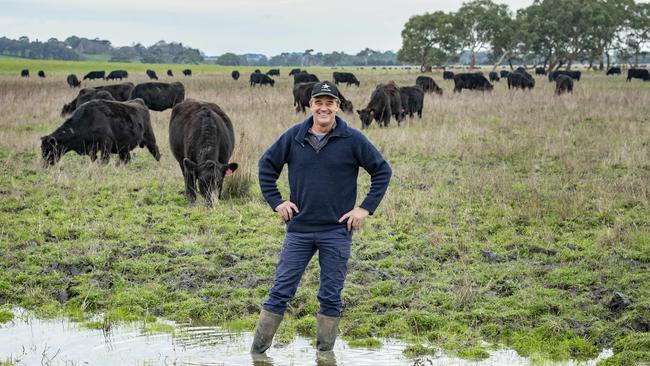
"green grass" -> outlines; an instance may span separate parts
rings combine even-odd
[[[383,203],[355,237],[344,294],[341,338],[365,347],[386,336],[415,344],[406,350],[408,355],[431,354],[438,348],[469,359],[485,358],[484,342],[513,349],[537,362],[594,359],[601,349],[615,347],[612,362],[642,362],[648,353],[642,341],[650,318],[650,193],[650,83],[626,83],[623,77],[608,78],[602,73],[586,72],[571,96],[553,97],[553,85],[540,78],[531,92],[511,91],[499,83],[493,93],[451,93],[452,84],[433,74],[445,92],[443,97],[426,95],[424,118],[364,131],[392,165],[394,176]],[[210,209],[186,205],[180,169],[169,151],[167,130],[171,111],[152,112],[152,123],[163,158],[157,164],[145,150],[135,149],[130,165],[100,165],[70,153],[51,169],[40,168],[40,139],[63,123],[58,111],[77,94],[65,85],[65,75],[107,65],[106,70],[122,68],[119,64],[51,62],[53,77],[22,79],[16,75],[25,60],[2,58],[0,64],[3,112],[0,116],[0,269],[0,304],[30,308],[43,316],[65,315],[83,322],[91,314],[104,313],[107,322],[162,318],[223,326],[235,330],[252,330],[261,305],[270,288],[284,233],[283,225],[264,202],[257,186],[256,165],[260,154],[285,130],[305,116],[293,112],[290,80],[283,71],[274,88],[250,88],[245,80],[233,81],[228,67],[201,65],[196,76],[182,79],[189,97],[216,102],[233,118],[237,139],[233,161],[241,164],[234,179],[227,181],[225,191],[233,194]],[[289,343],[298,334],[314,337],[319,275],[317,263],[310,263],[276,340]],[[340,87],[358,110],[364,106],[376,84],[393,79],[400,85],[412,85],[417,74],[403,70],[356,70],[362,87]],[[619,313],[607,307],[616,290],[626,294],[632,304]],[[144,81],[146,65],[124,64],[134,83]],[[360,173],[359,200],[370,185],[366,173]],[[330,77],[330,69],[313,69],[322,80]],[[342,114],[356,129],[361,124],[356,116]],[[288,190],[285,174],[279,186],[285,196]],[[156,65],[161,73],[168,66]]]

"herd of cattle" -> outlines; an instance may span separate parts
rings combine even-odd
[[[185,86],[179,82],[145,82],[135,85],[129,81],[122,83],[82,88],[74,99],[64,105],[61,111],[62,116],[71,115],[54,132],[41,138],[41,151],[45,166],[53,165],[66,153],[70,151],[89,156],[94,162],[99,152],[102,163],[108,163],[111,154],[117,154],[121,163],[127,163],[131,158],[130,152],[137,147],[146,148],[157,161],[161,157],[151,124],[150,111],[163,111],[173,107],[169,127],[169,141],[172,153],[178,162],[184,178],[187,198],[191,202],[195,202],[197,189],[205,199],[206,204],[211,205],[211,193],[216,192],[220,197],[224,177],[233,174],[238,164],[229,162],[235,143],[233,123],[218,105],[185,98]],[[377,85],[370,95],[370,100],[365,108],[356,110],[361,121],[361,129],[367,128],[374,119],[380,127],[387,127],[393,117],[399,125],[406,117],[422,116],[425,94],[443,95],[443,91],[430,76],[417,76],[414,86],[400,87],[393,81]],[[489,72],[489,80],[481,73],[456,73],[444,70],[443,79],[454,80],[454,92],[460,93],[463,89],[489,91],[495,87],[491,83],[506,77],[509,89],[532,89],[535,85],[535,78],[522,67],[513,71]],[[308,107],[313,86],[319,80],[317,76],[295,68],[289,75],[294,77],[293,102],[296,112],[305,112]],[[555,82],[555,93],[572,92],[574,81],[580,81],[581,71],[555,71],[547,74],[549,82]],[[250,76],[250,85],[275,85],[272,77],[280,74],[279,69],[271,69],[266,74],[257,69]],[[128,78],[128,72],[116,69],[107,75],[102,71],[90,71],[83,79],[105,79],[112,80]],[[342,83],[359,86],[360,82],[353,73],[345,72],[334,72],[332,78],[336,84]],[[650,81],[647,69],[629,69],[627,81],[635,78]],[[340,93],[340,110],[349,113],[353,111],[353,103]],[[79,87],[81,83],[75,75],[69,75],[66,80],[71,87]],[[611,68],[606,75],[621,74],[620,68]],[[153,69],[145,73],[152,79],[158,79]],[[535,75],[546,75],[545,69],[537,68]],[[230,75],[237,81],[241,74],[235,70]],[[184,75],[191,75],[191,69],[183,70]],[[22,74],[29,74],[25,69]]]

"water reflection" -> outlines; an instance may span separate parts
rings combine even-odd
[[[312,365],[320,366],[371,365],[402,365],[407,366],[422,365],[531,365],[530,361],[509,350],[493,351],[489,359],[478,362],[471,362],[441,354],[410,360],[401,354],[406,344],[392,340],[382,340],[384,345],[380,349],[351,348],[342,340],[338,339],[334,351],[317,352],[308,339],[298,337],[287,346],[279,347],[274,346],[263,356],[252,356],[249,351],[253,336],[249,333],[232,333],[217,327],[195,327],[188,324],[166,323],[174,327],[174,334],[145,332],[144,324],[118,324],[98,330],[84,329],[78,324],[60,320],[43,321],[23,315],[12,322],[0,326],[0,361],[12,361],[17,365],[202,365],[251,365],[255,366]],[[581,363],[569,362],[562,365],[595,365],[598,360],[610,355],[612,351],[606,351],[597,359]]]

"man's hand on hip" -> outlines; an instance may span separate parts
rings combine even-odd
[[[297,213],[299,212],[297,206],[293,203],[289,201],[284,201],[284,202],[278,205],[275,209],[276,212],[282,217],[284,221],[288,221],[292,219],[294,212]]]
[[[353,230],[358,230],[360,227],[364,219],[369,215],[369,211],[363,208],[357,207],[350,211],[344,215],[339,219],[339,224],[347,219],[347,227],[348,231]]]

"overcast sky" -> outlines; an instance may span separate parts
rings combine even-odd
[[[62,40],[73,34],[82,37],[108,39],[115,47],[139,43],[148,46],[160,40],[179,42],[213,56],[227,52],[242,53],[261,53],[271,56],[284,52],[301,51],[312,48],[317,52],[343,51],[352,55],[366,47],[381,51],[398,50],[401,45],[401,30],[410,16],[438,10],[457,11],[463,0],[390,0],[333,0],[320,2],[296,0],[239,0],[235,1],[207,0],[174,0],[168,1],[146,0],[0,0],[0,35],[15,39],[23,35],[44,41],[52,37]],[[494,1],[508,5],[512,11],[529,6],[533,0]]]

